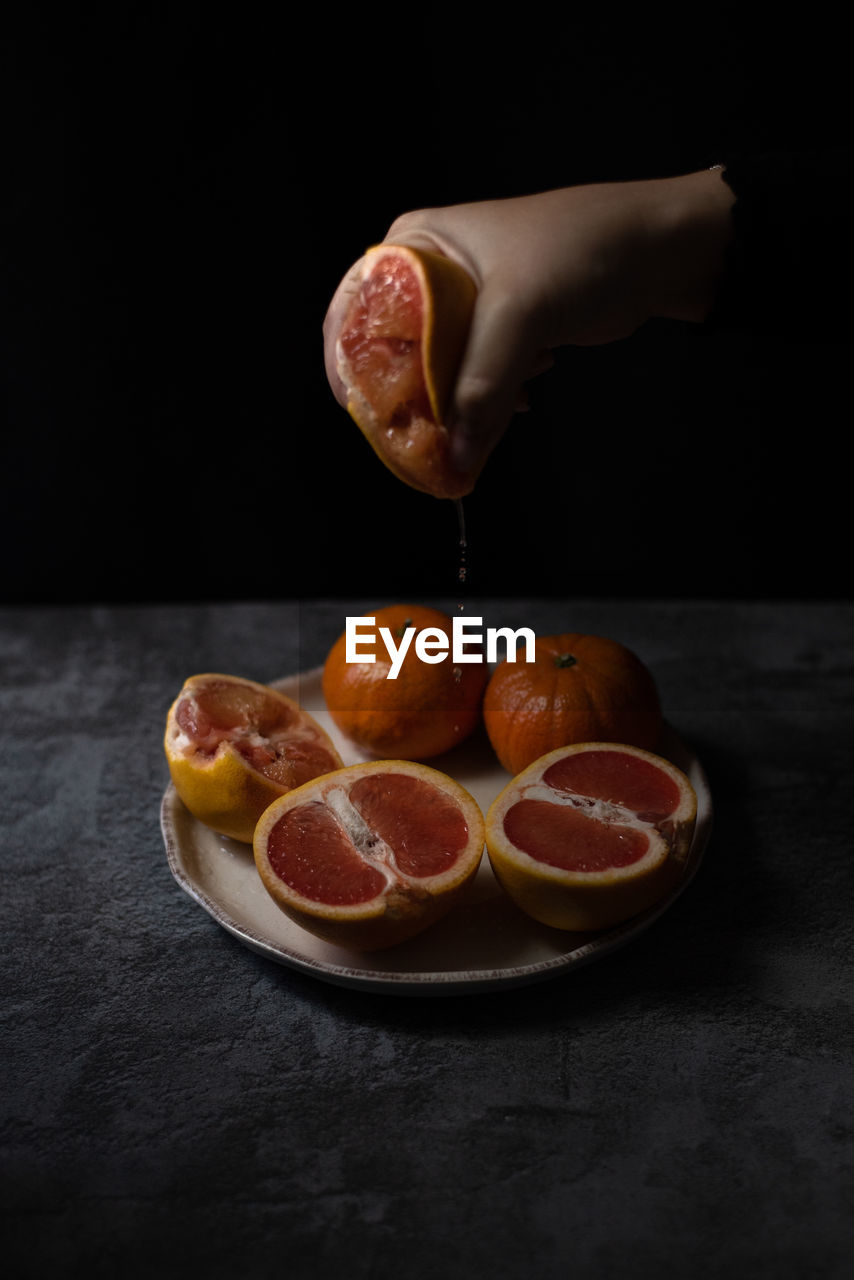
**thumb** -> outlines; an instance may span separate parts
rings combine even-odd
[[[450,412],[450,456],[453,467],[462,475],[477,474],[504,433],[523,399],[523,383],[537,371],[541,349],[533,325],[528,325],[520,315],[517,303],[502,290],[499,296],[487,283],[478,295],[466,348],[457,377]]]

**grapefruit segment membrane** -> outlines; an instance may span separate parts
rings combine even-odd
[[[506,786],[490,807],[486,821],[486,839],[490,864],[499,883],[522,910],[540,922],[563,930],[590,931],[610,927],[652,906],[676,885],[685,867],[696,821],[697,799],[689,779],[669,761],[633,746],[610,743],[584,743],[556,749],[531,764]]]
[[[338,945],[364,951],[383,949],[411,938],[437,921],[453,907],[480,866],[484,842],[484,819],[477,804],[464,788],[443,773],[415,762],[396,760],[356,764],[315,779],[273,802],[259,821],[254,834],[254,859],[264,886],[285,915],[313,934]]]
[[[173,784],[188,810],[207,827],[245,843],[251,843],[256,821],[271,802],[281,795],[322,773],[340,768],[343,762],[326,731],[298,703],[270,687],[236,676],[205,674],[189,677],[168,713],[164,745]]]
[[[476,295],[475,285],[468,273],[454,261],[430,251],[383,244],[369,250],[362,261],[361,280],[345,314],[336,345],[337,372],[347,392],[347,410],[385,465],[400,479],[415,489],[443,498],[459,498],[470,492],[477,477],[456,475],[450,464],[447,414],[459,365],[464,351]]]

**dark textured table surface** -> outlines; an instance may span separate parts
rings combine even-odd
[[[625,950],[544,983],[497,993],[422,999],[331,986],[259,957],[223,930],[174,883],[166,861],[157,812],[168,778],[160,740],[167,708],[187,674],[215,669],[267,680],[320,663],[347,616],[377,602],[42,608],[0,610],[3,754],[3,1251],[16,1276],[414,1277],[846,1276],[854,1243],[852,1157],[852,696],[854,692],[854,605],[847,602],[477,601],[486,624],[607,633],[634,648],[654,671],[669,720],[705,764],[715,803],[715,830],[699,875],[670,911]]]

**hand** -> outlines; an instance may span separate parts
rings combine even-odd
[[[524,401],[524,383],[551,366],[553,349],[567,345],[595,345],[627,337],[652,316],[701,322],[711,309],[730,236],[733,195],[716,169],[678,178],[572,187],[525,197],[422,210],[402,215],[389,229],[384,241],[437,251],[459,262],[473,278],[479,290],[468,343],[457,379],[449,422],[453,459],[461,473],[480,467]],[[343,405],[347,399],[335,369],[334,346],[344,307],[357,282],[358,262],[345,278],[331,303],[324,326],[327,375],[335,395]]]

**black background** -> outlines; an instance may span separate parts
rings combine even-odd
[[[385,471],[326,387],[319,328],[342,272],[406,208],[515,194],[584,181],[660,176],[701,168],[734,151],[823,146],[843,139],[848,118],[844,42],[834,30],[796,25],[746,31],[735,7],[660,26],[606,8],[579,18],[573,5],[524,26],[521,14],[467,34],[455,30],[459,12],[434,9],[417,20],[381,9],[355,19],[309,14],[302,32],[282,30],[270,9],[248,7],[220,19],[200,6],[125,5],[20,26],[6,41],[7,135],[4,213],[4,599],[14,601],[284,598],[342,594],[410,597],[456,590],[457,524],[453,505],[411,492]],[[467,503],[469,588],[482,594],[846,596],[847,478],[834,441],[846,408],[850,338],[812,334],[808,318],[793,316],[791,333],[725,332],[656,322],[612,347],[562,351],[556,368],[533,385],[533,411],[515,421]]]

